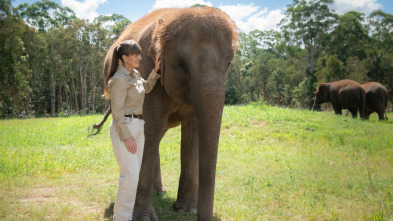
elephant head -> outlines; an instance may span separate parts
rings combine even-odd
[[[167,94],[178,102],[192,105],[198,108],[209,99],[212,103],[206,111],[217,104],[223,105],[224,98],[225,78],[236,48],[237,42],[237,35],[235,26],[226,14],[218,10],[211,8],[211,12],[209,16],[198,16],[198,12],[184,13],[175,19],[170,18],[164,19],[160,19],[156,28],[152,41],[155,52],[161,54],[161,83],[164,87]],[[191,98],[200,97],[199,101]],[[214,93],[214,97],[210,96]]]
[[[313,106],[313,110],[315,110],[316,106],[317,106],[323,103],[328,102],[329,102],[330,89],[330,85],[327,83],[320,83],[317,87],[314,104]]]

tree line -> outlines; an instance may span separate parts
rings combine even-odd
[[[255,30],[247,34],[241,33],[241,44],[227,79],[227,91],[226,102],[232,104],[239,104],[262,100],[268,104],[307,108],[313,103],[315,89],[318,83],[335,81],[345,79],[351,79],[361,83],[372,81],[380,82],[387,87],[391,98],[393,97],[393,15],[379,10],[373,12],[367,16],[363,13],[352,11],[339,15],[329,8],[333,0],[295,0],[288,7],[285,13],[285,18],[279,23],[279,31],[270,30],[266,31]]]
[[[240,44],[229,70],[226,83],[226,104],[244,104],[261,101],[274,105],[301,108],[307,108],[312,103],[316,86],[319,82],[329,82],[344,79],[350,79],[363,83],[369,81],[378,81],[387,87],[393,98],[393,15],[377,10],[367,16],[363,13],[352,11],[339,15],[329,8],[334,0],[293,0],[292,4],[288,5],[284,19],[280,22],[278,30],[255,30],[249,33],[240,33]],[[122,30],[131,22],[122,15],[100,16],[92,21],[77,18],[72,10],[49,0],[41,0],[30,5],[25,3],[13,8],[10,0],[0,0],[0,117],[21,117],[51,115],[83,114],[104,112],[108,104],[102,96],[104,83],[102,74],[103,62],[106,52]]]

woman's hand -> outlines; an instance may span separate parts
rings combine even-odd
[[[130,153],[135,154],[137,151],[137,146],[134,138],[132,137],[129,138],[125,140],[125,144],[127,149]]]
[[[158,52],[156,55],[155,65],[155,69],[154,67],[155,72],[159,73],[158,72],[160,68],[161,59],[160,61],[160,55]]]

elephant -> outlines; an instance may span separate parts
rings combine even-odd
[[[225,94],[225,79],[238,44],[237,27],[227,14],[218,9],[210,7],[202,8],[175,8],[159,9],[151,12],[127,27],[109,49],[104,62],[104,78],[107,74],[110,65],[112,52],[117,45],[124,40],[133,39],[140,44],[142,51],[142,57],[141,64],[138,70],[143,78],[146,78],[154,66],[154,60],[157,54],[161,60],[160,69],[161,78],[152,91],[146,95],[143,108],[143,116],[145,120],[145,145],[133,217],[145,220],[159,220],[152,203],[153,185],[158,186],[158,191],[162,187],[159,161],[159,143],[168,129],[181,125],[181,172],[179,180],[178,194],[173,209],[191,213],[197,213],[198,220],[213,220],[213,211],[215,180],[218,146]]]
[[[370,114],[376,111],[379,117],[379,120],[387,120],[386,114],[386,110],[388,102],[388,90],[381,84],[377,82],[369,82],[362,85],[362,86],[366,92],[366,100],[365,119],[369,119]]]
[[[364,120],[365,116],[366,92],[360,84],[352,80],[344,79],[346,80],[342,80],[328,83],[320,83],[317,87],[314,105],[313,110],[316,106],[326,102],[331,102],[336,115],[337,114],[342,115],[342,109],[348,109],[351,113],[353,118],[357,118],[357,113],[359,110],[360,117]]]

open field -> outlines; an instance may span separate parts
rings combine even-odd
[[[243,106],[226,106],[224,111],[219,150],[217,169],[214,212],[216,220],[393,220],[393,113],[388,113],[388,122],[378,122],[375,112],[367,122],[343,116],[336,116],[331,112],[311,112],[304,110],[272,107],[261,104]],[[101,121],[101,115],[49,118],[0,121],[0,220],[107,220],[111,218],[117,185],[118,169],[112,150],[109,134],[109,118],[100,134],[89,137],[87,131],[88,125]],[[160,220],[196,220],[196,216],[180,214],[172,211],[172,203],[176,200],[178,178],[180,173],[180,127],[168,131],[161,144],[160,148],[163,182],[169,192],[164,196],[155,196],[154,203]]]

